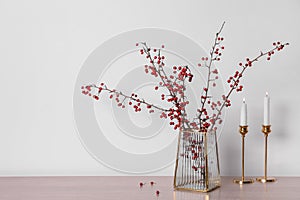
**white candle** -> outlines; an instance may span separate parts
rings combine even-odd
[[[266,91],[266,96],[264,98],[264,116],[263,125],[270,125],[270,98],[267,92]]]
[[[245,101],[245,99],[244,97],[241,109],[240,122],[240,126],[247,126],[247,105]]]

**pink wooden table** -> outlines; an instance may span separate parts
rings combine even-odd
[[[222,185],[220,188],[208,193],[174,191],[172,185],[173,177],[154,177],[136,176],[132,177],[124,176],[113,177],[103,176],[99,177],[0,177],[0,200],[89,200],[160,200],[207,200],[222,199],[226,200],[251,199],[278,199],[282,200],[293,199],[300,199],[300,177],[277,177],[278,181],[274,183],[263,184],[258,182],[250,185],[244,185],[242,186],[232,183],[233,177],[222,177]],[[140,189],[139,182],[147,182],[147,184]],[[151,181],[157,182],[153,187],[149,186]],[[157,190],[161,191],[158,197],[155,195]]]

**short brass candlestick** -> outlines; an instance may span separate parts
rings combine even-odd
[[[242,137],[242,175],[241,179],[234,179],[233,182],[241,185],[243,184],[247,184],[252,183],[255,181],[252,179],[245,179],[244,172],[244,149],[245,143],[244,145],[245,136],[248,132],[248,126],[240,126],[240,127],[239,131]]]
[[[260,177],[256,179],[258,181],[263,183],[270,182],[275,182],[276,180],[275,178],[267,177],[267,144],[268,134],[271,133],[271,125],[263,125],[262,128],[262,132],[264,133],[265,137],[265,153],[264,170],[264,177]]]

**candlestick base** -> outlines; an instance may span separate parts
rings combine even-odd
[[[244,184],[249,184],[254,183],[254,180],[252,179],[234,179],[233,182],[237,184],[243,185]]]
[[[264,178],[266,177],[260,177],[255,179],[258,180],[256,181],[263,183],[272,182],[276,182],[276,178],[270,177]]]

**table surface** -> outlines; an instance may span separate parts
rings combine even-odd
[[[163,176],[158,177],[154,176],[88,176],[64,177],[60,177],[0,177],[0,199],[3,200],[60,200],[110,200],[165,200],[207,200],[222,199],[226,200],[251,199],[300,199],[300,177],[277,177],[277,182],[271,183],[262,183],[256,182],[252,184],[240,185],[232,183],[233,177],[222,177],[222,186],[212,192],[206,193],[183,191],[174,191],[172,184],[173,182],[173,177]],[[147,184],[140,188],[139,183],[142,182]],[[152,187],[150,183],[152,181],[156,183]],[[160,192],[159,196],[156,195],[156,191]]]

